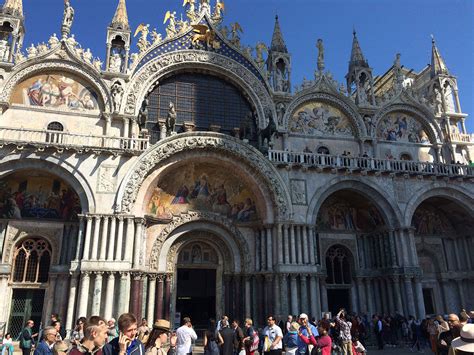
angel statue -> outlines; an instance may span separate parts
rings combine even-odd
[[[156,29],[156,28],[151,32],[151,36],[152,44],[154,44],[158,43],[162,41],[162,37],[161,33],[158,33]]]
[[[147,49],[150,45],[150,43],[147,38],[149,33],[149,24],[145,25],[144,23],[141,23],[137,28],[135,32],[134,37],[137,37],[138,34],[140,34],[140,38],[137,44],[137,45],[139,49],[140,53],[142,53],[147,50]]]
[[[236,23],[231,24],[231,39],[230,41],[234,46],[239,47],[240,47],[240,37],[239,33],[243,33],[243,30],[239,23],[235,22]]]
[[[203,12],[208,12],[206,13],[210,14],[210,0],[200,0],[200,11]]]
[[[176,12],[167,11],[163,24],[166,24],[169,20],[169,22],[166,28],[166,34],[167,34],[166,38],[170,38],[176,35],[177,34],[176,21]]]
[[[259,42],[256,46],[256,62],[259,67],[262,68],[264,67],[265,61],[263,57],[263,54],[264,50],[267,54],[268,52],[268,47],[263,42]]]
[[[187,6],[186,14],[188,18],[191,23],[195,21],[197,17],[196,14],[195,4],[196,0],[184,0],[183,4],[183,8]]]
[[[74,18],[74,13],[75,13],[73,8],[71,5],[69,0],[65,0],[64,3],[64,10],[62,26],[62,36],[63,38],[67,38],[70,33]]]
[[[223,13],[225,10],[225,4],[219,0],[217,0],[217,2],[212,16],[212,20],[213,20],[215,24],[219,24],[222,22],[223,18]]]

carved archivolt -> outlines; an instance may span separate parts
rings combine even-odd
[[[150,89],[155,85],[160,78],[169,73],[180,69],[189,68],[193,69],[202,68],[221,74],[227,78],[231,78],[242,87],[243,87],[255,105],[259,119],[258,123],[261,128],[265,128],[268,124],[268,119],[265,114],[265,110],[269,110],[276,118],[276,114],[273,102],[265,85],[249,70],[237,62],[227,57],[211,52],[187,50],[177,52],[167,53],[152,60],[142,67],[133,77],[123,100],[122,105],[126,115],[138,115],[141,103]]]
[[[119,192],[117,199],[120,212],[125,213],[130,213],[137,197],[140,188],[144,180],[155,168],[159,164],[176,154],[181,152],[202,150],[215,151],[219,152],[227,156],[231,155],[250,166],[256,175],[260,177],[268,188],[273,192],[272,197],[274,205],[276,206],[279,217],[283,219],[287,216],[290,211],[288,209],[291,205],[289,193],[279,174],[272,164],[259,152],[254,148],[249,145],[244,144],[239,140],[223,134],[208,132],[200,132],[199,134],[191,133],[181,134],[165,139],[153,147],[153,149],[145,153],[126,176]]]
[[[3,87],[3,89],[0,93],[0,102],[9,102],[12,93],[16,85],[18,84],[26,78],[38,73],[49,71],[61,71],[61,70],[73,73],[84,78],[87,82],[91,83],[101,96],[102,100],[104,103],[106,112],[112,112],[111,102],[109,92],[106,85],[98,78],[92,75],[81,67],[81,66],[72,62],[68,62],[59,60],[49,60],[46,62],[29,65],[15,73],[14,75],[10,77]]]
[[[312,92],[301,95],[292,101],[287,109],[283,119],[283,125],[288,132],[290,119],[294,114],[295,110],[299,108],[303,103],[314,101],[322,101],[339,108],[346,113],[351,122],[354,126],[356,133],[356,137],[362,137],[367,135],[366,128],[362,118],[356,110],[344,100],[331,93],[317,92]]]
[[[239,248],[240,257],[242,261],[242,268],[245,270],[252,264],[249,247],[239,229],[233,224],[232,220],[217,214],[202,212],[192,211],[173,218],[173,219],[163,230],[156,239],[153,245],[150,255],[150,269],[153,271],[158,271],[159,265],[159,259],[160,251],[164,243],[171,234],[178,228],[186,224],[193,222],[207,222],[224,227],[234,238]],[[180,247],[176,247],[177,243],[175,243],[170,249],[169,255],[175,255]],[[222,244],[223,248],[220,248],[221,251],[228,250],[227,246]],[[213,239],[213,243],[219,239]],[[169,268],[169,262],[166,267]],[[229,258],[231,258],[229,253]]]

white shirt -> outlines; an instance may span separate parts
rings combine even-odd
[[[268,326],[264,328],[263,334],[268,337],[271,343],[273,343],[278,336],[281,337],[279,341],[273,349],[273,350],[282,349],[282,341],[283,335],[282,331],[280,327],[276,325],[274,325],[271,327]]]
[[[177,329],[176,333],[177,337],[177,350],[176,348],[177,355],[184,355],[192,352],[192,341],[197,340],[197,335],[193,328],[186,326],[188,325],[184,325]]]

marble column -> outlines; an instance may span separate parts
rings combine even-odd
[[[272,297],[273,291],[273,275],[271,274],[265,274],[264,277],[264,300],[265,308],[264,306],[265,312],[265,316],[269,315],[274,313],[274,298]]]
[[[94,219],[94,229],[92,241],[92,247],[90,260],[97,260],[99,252],[99,247],[98,249],[100,235],[101,223],[101,216],[95,216]]]
[[[128,286],[129,277],[129,273],[127,272],[120,272],[120,278],[119,299],[119,303],[118,307],[119,309],[118,314],[126,313],[129,311],[128,306],[129,306],[127,300],[128,300],[127,293],[129,293]]]
[[[374,304],[374,296],[373,289],[371,286],[371,279],[367,278],[366,280],[365,278],[365,288],[366,292],[367,306],[369,314],[369,316],[371,316],[376,313],[375,307]]]
[[[295,226],[291,225],[290,226],[290,236],[291,254],[291,264],[295,264],[297,263],[296,256],[296,245]]]
[[[281,274],[279,275],[280,281],[281,302],[281,314],[284,315],[288,315],[289,313],[289,305],[288,301],[289,297],[288,290],[288,274]]]
[[[267,269],[268,271],[272,271],[273,269],[273,243],[272,228],[268,227],[266,229],[267,255]]]
[[[322,278],[320,279],[321,297],[321,302],[322,310],[323,312],[327,312],[329,311],[327,294],[326,281]]]
[[[162,319],[163,317],[163,301],[164,293],[163,295],[164,287],[164,282],[165,276],[163,275],[158,275],[157,277],[156,298],[155,296],[156,301],[155,310],[155,320],[158,319]]]
[[[141,273],[133,273],[132,275],[130,301],[129,308],[131,312],[135,315],[137,319],[142,319],[142,311],[143,289],[143,279]]]
[[[251,315],[251,301],[252,303],[251,296],[251,276],[247,275],[245,277],[245,293],[244,318],[250,317]]]
[[[113,261],[114,259],[115,246],[116,230],[116,220],[117,220],[115,216],[113,216],[112,218],[111,216],[110,228],[109,239],[109,243],[107,249],[108,249],[107,254],[107,261]]]
[[[300,310],[306,313],[310,313],[310,308],[308,302],[308,293],[307,280],[307,276],[306,274],[302,274],[300,275],[301,301]]]
[[[309,240],[309,256],[310,260],[309,261],[311,265],[315,265],[316,263],[316,259],[315,255],[316,253],[314,239],[314,227],[310,227],[309,230],[309,236],[308,234]]]
[[[155,320],[154,318],[155,308],[156,283],[157,275],[155,274],[151,274],[147,276],[149,277],[148,278],[147,309],[147,316],[148,324],[153,324]]]
[[[281,294],[280,285],[278,274],[275,274],[273,284],[273,292],[274,298],[273,296],[274,304],[274,308],[273,313],[277,316],[282,316],[282,310],[281,303],[282,299],[278,296]]]
[[[137,218],[135,219],[136,231],[135,229],[134,247],[133,268],[137,270],[140,266],[140,258],[141,248],[142,242],[143,228],[145,221],[145,219],[141,218]]]
[[[71,274],[71,280],[69,288],[69,292],[68,307],[67,311],[66,324],[65,323],[66,330],[72,330],[74,327],[75,323],[75,315],[74,313],[76,301],[76,297],[78,281],[79,277],[75,274]]]
[[[290,282],[291,302],[291,313],[294,315],[298,314],[299,311],[298,300],[297,288],[296,275],[292,274],[291,276],[290,274]]]
[[[87,317],[88,315],[88,305],[89,297],[90,277],[90,273],[88,272],[83,272],[81,278],[80,290],[79,303],[78,317]]]
[[[57,299],[55,299],[54,295],[58,278],[59,277],[55,274],[50,274],[49,279],[49,285],[47,291],[47,296],[45,297],[46,301],[45,309],[46,308],[44,313],[48,320],[53,311],[53,304],[59,305],[58,304]]]
[[[255,270],[258,271],[262,271],[261,256],[261,246],[260,248],[261,238],[260,233],[258,230],[254,230],[254,234],[255,252]]]
[[[411,276],[405,274],[404,279],[405,290],[407,302],[407,307],[409,314],[406,316],[416,316],[415,304],[413,290]]]
[[[415,283],[416,299],[418,314],[418,319],[423,319],[426,317],[426,313],[423,294],[421,278],[417,277],[414,279]]]
[[[100,241],[100,249],[99,260],[104,261],[106,258],[106,253],[108,245],[108,240],[109,218],[108,216],[104,216],[103,221],[103,230],[101,234]]]
[[[443,292],[442,291],[443,297],[443,302],[445,313],[449,313],[452,311],[451,308],[449,300],[449,285],[450,281],[445,279],[441,279],[443,280],[440,280],[441,287]]]
[[[310,285],[311,315],[317,319],[321,319],[321,306],[320,293],[319,280],[316,275],[311,275],[310,278]]]
[[[125,138],[129,138],[130,137],[129,126],[129,118],[123,118],[123,132],[122,136]]]
[[[404,310],[403,311],[402,299],[402,295],[400,287],[400,281],[398,276],[393,276],[391,282],[392,280],[393,288],[393,293],[395,301],[395,305],[396,307],[395,311],[400,313],[403,314]]]
[[[173,275],[169,274],[167,275],[166,276],[165,296],[165,298],[166,300],[164,312],[164,319],[169,319],[170,315],[171,297],[171,290],[172,276]]]
[[[125,261],[132,262],[133,254],[134,243],[135,233],[135,223],[134,218],[127,218],[127,225],[125,239]]]
[[[285,224],[283,227],[283,234],[284,254],[284,263],[288,265],[289,263],[290,265],[290,255],[289,236],[289,229],[288,225]]]
[[[357,285],[354,281],[350,290],[351,304],[351,310],[356,313],[359,313],[358,301],[357,292]]]
[[[460,305],[460,309],[467,308],[467,304],[466,304],[464,288],[463,281],[462,279],[457,279],[456,282],[458,290],[459,296]]]
[[[365,286],[363,278],[359,277],[356,280],[357,286],[359,305],[359,311],[362,313],[367,313],[368,311],[367,303],[367,299],[365,291]],[[369,313],[369,317],[371,316]]]
[[[112,272],[107,272],[106,292],[104,312],[104,318],[107,320],[111,318],[112,318],[113,312],[114,299],[115,291],[115,274]]]
[[[115,255],[115,260],[118,261],[122,261],[123,259],[123,244],[124,224],[124,218],[123,216],[119,216],[117,217],[118,221],[117,242],[116,246]]]
[[[303,262],[304,264],[308,264],[310,263],[309,258],[309,254],[308,237],[307,228],[306,226],[302,226],[302,230],[303,248]]]
[[[80,215],[79,218],[79,227],[77,239],[77,245],[76,249],[75,260],[78,261],[80,260],[83,254],[84,240],[84,236],[85,220],[84,216]]]
[[[296,240],[297,258],[297,264],[303,264],[303,252],[302,233],[302,226],[297,226],[295,227],[296,231],[296,235],[295,242]]]
[[[83,255],[83,260],[89,260],[90,256],[90,245],[91,241],[92,225],[92,217],[90,216],[86,216],[86,230]]]
[[[267,255],[267,249],[266,236],[265,229],[261,229],[263,230],[260,230],[260,265],[260,270],[262,271],[267,269],[267,258],[266,253]]]
[[[92,308],[92,312],[91,310],[92,315],[100,315],[101,300],[102,294],[102,290],[103,272],[95,272],[94,274],[95,276],[93,293]]]
[[[472,249],[469,247],[469,242],[467,238],[468,237],[466,237],[462,239],[464,252],[465,252],[465,256],[468,270],[473,270],[471,256]]]

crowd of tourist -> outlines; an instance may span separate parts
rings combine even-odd
[[[267,325],[262,328],[255,327],[252,319],[246,318],[242,325],[235,319],[231,321],[225,315],[217,322],[211,319],[209,327],[203,334],[204,355],[253,355],[257,354],[272,355],[352,355],[365,355],[367,350],[376,346],[380,350],[389,347],[408,348],[412,351],[424,352],[428,350],[437,355],[455,355],[474,354],[474,311],[468,312],[464,310],[458,314],[441,315],[417,319],[412,316],[407,318],[400,314],[390,315],[374,315],[370,317],[347,312],[342,308],[334,317],[329,313],[325,313],[322,319],[309,318],[307,314],[302,313],[298,316],[289,315],[286,320],[278,319],[271,315],[266,318]],[[150,328],[145,318],[139,322],[133,314],[126,313],[115,319],[106,320],[98,316],[77,319],[74,330],[67,334],[56,314],[51,315],[51,323],[37,333],[33,333],[34,322],[29,320],[19,336],[19,344],[24,355],[30,355],[33,350],[35,355],[66,354],[83,355],[191,355],[198,336],[192,325],[190,318],[184,317],[181,327],[174,331],[169,320],[158,319]],[[10,334],[6,334],[2,344],[2,355],[13,355],[13,342]]]

